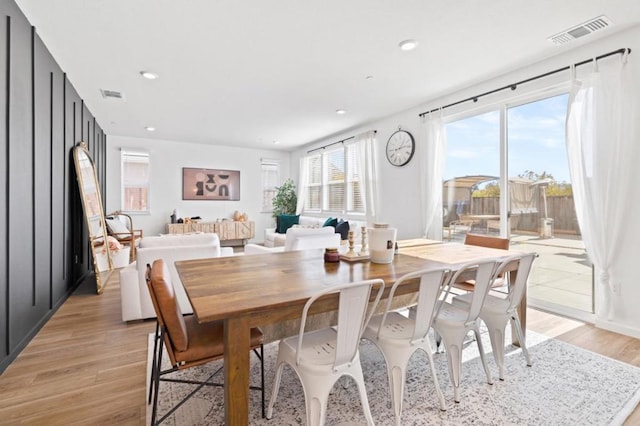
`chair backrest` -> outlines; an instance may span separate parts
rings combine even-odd
[[[361,336],[371,317],[382,295],[385,286],[383,280],[376,279],[338,285],[328,288],[313,296],[308,300],[303,309],[296,356],[296,363],[299,364],[308,310],[317,299],[327,294],[339,292],[339,298],[336,351],[336,355],[333,367],[334,371],[339,371],[351,364],[356,356]],[[370,303],[371,290],[377,285],[378,289],[374,301]]]
[[[497,237],[467,233],[465,239],[464,244],[507,250],[509,249],[509,239]]]
[[[496,259],[486,260],[487,261],[463,264],[452,276],[448,282],[445,294],[438,308],[438,310],[448,295],[452,285],[456,282],[466,279],[469,274],[475,275],[474,279],[475,283],[472,300],[468,310],[467,321],[475,321],[479,316],[481,308],[488,293],[499,263]]]
[[[340,235],[336,233],[333,227],[327,226],[329,227],[313,228],[289,228],[287,231],[285,240],[284,251],[304,250],[308,249],[332,247],[339,247],[340,243]]]
[[[502,261],[498,267],[495,276],[498,276],[513,268],[512,264],[517,263],[516,279],[514,283],[511,284],[508,295],[509,305],[507,312],[511,312],[518,307],[525,292],[534,261],[537,255],[534,253],[527,253],[510,256]]]
[[[176,363],[174,354],[174,350],[179,352],[187,350],[188,346],[188,337],[187,330],[183,315],[175,295],[168,268],[162,259],[158,259],[153,262],[153,266],[147,266],[148,276],[147,284],[151,297],[160,327],[165,330],[165,342],[172,364]]]
[[[139,248],[165,247],[199,246],[202,245],[220,246],[220,241],[218,235],[214,233],[197,233],[193,234],[172,234],[160,236],[146,236],[140,240]]]
[[[377,337],[380,338],[380,333],[384,326],[388,312],[392,309],[393,297],[398,286],[409,280],[420,278],[414,328],[411,343],[415,343],[426,339],[431,326],[436,308],[436,304],[444,288],[444,284],[449,275],[449,269],[441,268],[437,269],[426,269],[417,271],[404,275],[395,282],[391,289],[388,297],[385,311],[379,327]]]

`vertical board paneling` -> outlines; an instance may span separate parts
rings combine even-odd
[[[50,307],[51,291],[51,244],[47,244],[43,237],[51,235],[51,160],[52,98],[52,72],[58,67],[44,45],[37,35],[35,41],[35,101],[34,110],[35,114],[34,139],[34,161],[35,165],[34,176],[34,197],[35,205],[34,214],[35,278],[36,304],[38,315],[43,316]]]
[[[84,140],[87,144],[91,156],[95,163],[96,154],[95,149],[96,147],[95,140],[91,131],[91,124],[93,121],[93,117],[84,103],[82,101],[81,119],[82,133],[81,140]],[[82,270],[84,274],[90,273],[93,269],[93,260],[90,243],[89,242],[89,234],[87,225],[84,216],[84,212],[81,212],[81,216],[79,218],[82,223],[82,234],[86,249],[84,253],[84,261],[82,266]]]
[[[34,297],[33,290],[34,275],[33,260],[33,195],[32,99],[33,90],[31,69],[32,59],[31,27],[23,19],[12,17],[10,50],[9,91],[10,126],[9,131],[9,210],[8,214],[9,228],[9,254],[8,258],[9,276],[9,349],[13,350],[36,324],[38,319],[32,310]]]
[[[9,354],[8,335],[9,320],[8,315],[8,267],[7,263],[8,251],[8,223],[7,219],[8,205],[8,177],[7,173],[8,163],[8,79],[7,71],[9,64],[8,47],[9,39],[8,35],[10,24],[10,18],[4,14],[0,14],[0,21],[0,359],[4,359]]]
[[[65,232],[65,239],[68,243],[70,272],[69,278],[74,285],[83,275],[83,266],[85,262],[84,248],[88,244],[83,234],[83,221],[77,219],[82,217],[82,208],[73,161],[72,148],[79,140],[81,133],[81,99],[67,79],[65,89],[65,141],[67,161],[68,203]]]
[[[99,142],[104,135],[79,96],[13,0],[2,0],[0,6],[0,373],[6,368],[44,323],[48,317],[68,296],[77,283],[91,269],[82,260],[87,258],[88,245],[78,188],[73,171],[72,148],[79,139],[84,125],[86,135],[93,140],[95,154],[103,159],[105,146]],[[87,268],[72,268],[76,259]],[[104,166],[99,173],[104,178]]]
[[[51,138],[52,164],[51,168],[52,174],[51,181],[52,195],[51,214],[52,218],[51,225],[51,266],[52,288],[51,300],[52,306],[65,297],[68,289],[68,283],[65,279],[65,273],[67,254],[65,240],[65,202],[67,193],[65,167],[67,155],[64,138],[64,96],[65,76],[58,67],[53,71],[52,114],[52,131]]]

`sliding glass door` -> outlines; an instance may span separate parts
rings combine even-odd
[[[447,155],[443,186],[443,221],[444,239],[461,242],[467,232],[486,233],[489,226],[500,219],[499,195],[500,191],[500,111],[492,111],[456,121],[447,125]]]
[[[539,256],[530,280],[528,294],[528,304],[586,320],[593,311],[592,269],[587,258],[577,222],[571,187],[565,141],[565,120],[568,97],[566,93],[514,105],[504,105],[496,110],[450,122],[447,126],[447,156],[443,186],[443,240],[462,241],[467,232],[487,234],[510,238],[512,248],[537,252]]]

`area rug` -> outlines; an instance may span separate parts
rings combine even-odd
[[[448,407],[445,413],[439,410],[425,354],[419,351],[412,357],[408,371],[402,418],[402,425],[621,425],[640,400],[640,369],[529,331],[527,341],[533,365],[527,368],[521,349],[511,346],[506,347],[504,382],[497,379],[497,369],[492,355],[488,354],[489,365],[494,376],[494,385],[487,384],[474,342],[466,342],[461,382],[461,403],[453,403],[453,391],[449,378],[445,353],[434,354],[437,375]],[[250,391],[250,425],[305,425],[304,395],[300,383],[292,369],[285,366],[272,420],[261,419],[260,391]],[[378,425],[394,425],[385,364],[382,355],[374,345],[364,340],[360,351],[368,397],[374,421]],[[222,388],[205,387],[163,423],[167,425],[223,425],[224,410]],[[355,425],[366,424],[355,385],[345,387],[338,383],[333,389],[328,402],[327,425]],[[161,415],[191,390],[192,386],[165,382],[160,384],[159,411]],[[265,378],[267,404],[269,399],[277,354],[277,342],[265,346]],[[174,374],[184,377],[207,377],[207,372],[218,368],[221,364],[214,363]],[[259,361],[251,354],[251,385],[259,385]],[[488,334],[483,332],[484,348],[490,348]],[[152,335],[150,335],[149,360],[153,348]],[[147,416],[150,420],[151,406],[147,406]]]

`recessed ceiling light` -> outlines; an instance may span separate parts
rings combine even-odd
[[[416,48],[418,44],[418,42],[412,39],[402,41],[399,43],[399,47],[404,51],[408,51],[412,50]]]
[[[152,132],[156,130],[156,128],[151,126],[146,126],[145,129],[150,132]]]
[[[278,140],[274,140],[271,142],[275,145],[279,144],[281,142]]]
[[[346,114],[347,111],[343,109],[337,109],[335,112],[340,115]]]
[[[140,74],[144,77],[151,80],[157,79],[159,77],[158,74],[155,73],[150,71],[141,71]]]

